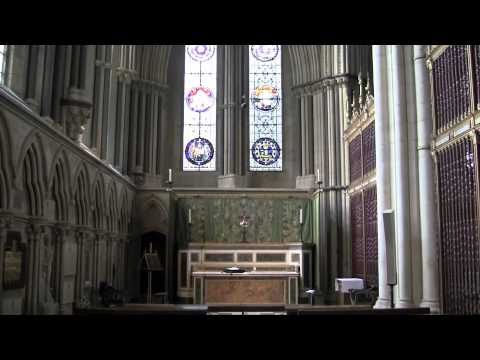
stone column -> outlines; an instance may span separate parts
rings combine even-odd
[[[137,115],[138,111],[138,106],[139,90],[136,82],[132,84],[131,92],[132,91],[131,99],[131,103],[130,130],[129,136],[130,140],[129,142],[128,165],[128,174],[134,174],[136,170],[136,166],[137,136],[137,125],[138,119]]]
[[[145,136],[145,127],[146,105],[146,93],[145,84],[141,83],[139,107],[138,115],[137,119],[138,119],[137,125],[138,127],[137,134],[136,171],[142,173],[144,172],[144,162]]]
[[[97,288],[99,284],[98,277],[98,273],[99,255],[99,251],[100,235],[97,233],[95,233],[93,239],[93,262],[92,260],[93,265],[92,286],[95,288]]]
[[[175,168],[170,166],[170,158],[167,158],[167,153],[166,149],[163,144],[169,144],[168,134],[168,130],[170,125],[168,122],[168,116],[167,105],[169,101],[168,93],[166,91],[162,91],[160,94],[159,104],[160,102],[159,115],[161,125],[159,128],[160,133],[159,138],[160,143],[157,150],[157,174],[163,174],[162,182],[164,185],[167,180],[168,182],[168,168]],[[182,142],[183,145],[183,139]]]
[[[376,160],[377,207],[378,245],[378,264],[379,286],[379,296],[374,308],[390,308],[390,292],[387,283],[386,272],[387,268],[386,257],[386,248],[383,218],[383,212],[391,208],[390,191],[390,175],[389,171],[390,165],[389,115],[388,108],[388,90],[387,69],[386,46],[382,45],[374,45],[372,50],[373,54],[373,73],[375,100],[375,140],[376,146],[375,150]]]
[[[301,124],[302,132],[301,130],[302,137],[301,141],[302,147],[302,176],[309,175],[314,175],[313,164],[313,102],[312,95],[307,88],[307,92],[301,95],[300,99],[301,103]]]
[[[345,153],[346,149],[346,145],[343,138],[348,116],[348,94],[349,78],[345,76],[336,78],[338,92],[337,105],[339,109],[338,117],[339,139],[338,149],[340,160],[338,165],[340,165],[339,172],[337,179],[339,179],[339,185],[346,186],[348,181],[348,170]],[[338,252],[342,255],[342,262],[339,266],[339,272],[343,275],[347,274],[351,272],[351,257],[350,234],[349,203],[347,199],[347,193],[343,190],[340,195],[341,200],[339,206],[341,213],[341,222],[342,236],[339,240],[339,244],[341,244],[341,251]]]
[[[77,259],[76,262],[76,285],[75,283],[76,291],[76,297],[75,302],[77,302],[81,299],[83,292],[83,260],[84,236],[83,231],[77,230],[75,237],[77,249],[76,250]]]
[[[29,53],[27,81],[26,98],[26,103],[31,107],[34,112],[40,112],[42,93],[44,71],[45,51],[45,45],[31,45],[29,49]]]
[[[9,228],[9,223],[6,219],[2,218],[0,218],[0,264],[4,264],[4,257],[3,259],[4,253],[4,249],[6,241],[6,233],[8,226]],[[3,271],[0,271],[0,294],[3,289]]]
[[[240,140],[238,131],[239,125],[237,122],[237,112],[239,112],[239,106],[237,97],[238,89],[240,85],[237,81],[237,76],[238,68],[241,63],[238,62],[238,56],[241,52],[238,45],[224,45],[224,78],[223,97],[224,101],[223,108],[223,174],[218,177],[218,187],[223,188],[246,187],[246,178],[239,173],[237,163],[239,149],[238,144]]]
[[[398,302],[397,307],[413,307],[412,271],[411,250],[409,205],[409,169],[408,146],[408,129],[405,86],[405,71],[404,50],[402,45],[396,45],[392,47],[392,86],[394,125],[394,135],[395,157],[394,165],[395,169],[395,228],[397,245],[398,261]]]
[[[64,309],[63,304],[64,294],[63,290],[64,286],[64,267],[65,262],[64,255],[67,238],[69,232],[67,224],[58,224],[55,228],[55,245],[57,250],[56,255],[57,267],[56,265],[57,273],[55,278],[56,282],[59,311],[60,315],[64,313]]]
[[[313,96],[310,89],[307,87],[300,90],[299,98],[300,114],[301,138],[300,137],[301,151],[301,163],[300,176],[297,177],[296,182],[296,188],[314,188],[316,183],[316,178],[314,166],[314,145],[313,102]]]
[[[433,128],[430,101],[430,97],[429,80],[425,61],[426,53],[425,55],[426,45],[414,45],[416,102],[417,116],[418,142],[419,181],[420,211],[420,219],[422,254],[422,272],[423,296],[420,306],[425,307],[429,307],[432,312],[440,312],[438,266],[437,248],[436,237],[436,225],[434,170],[434,165],[431,150],[431,140]]]
[[[28,270],[27,293],[27,303],[28,313],[33,314],[37,314],[38,310],[39,294],[39,284],[41,264],[40,248],[42,237],[42,232],[43,230],[40,225],[35,224],[30,226],[26,229],[29,242],[28,253]]]
[[[79,142],[83,141],[82,136],[91,117],[92,107],[92,100],[88,98],[85,89],[86,59],[86,47],[82,45],[74,45],[71,50],[69,62],[70,73],[68,77],[68,92],[62,102],[62,109],[66,134],[73,140]]]

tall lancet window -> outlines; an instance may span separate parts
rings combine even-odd
[[[185,51],[184,108],[184,124],[183,147],[184,151],[183,162],[183,171],[216,171],[216,105],[217,71],[217,62],[216,45],[190,45],[185,47]]]
[[[282,171],[282,94],[281,71],[281,47],[277,45],[249,45],[249,92],[250,96],[249,117],[250,159],[250,171]]]

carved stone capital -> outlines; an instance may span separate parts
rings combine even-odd
[[[133,181],[137,186],[142,186],[145,184],[146,180],[146,176],[144,172],[143,172],[141,168],[136,168],[132,175]]]
[[[71,92],[68,97],[62,100],[63,115],[65,123],[65,130],[68,137],[75,141],[80,142],[81,140],[81,136],[85,130],[86,125],[91,118],[92,110],[92,105],[89,101],[85,100],[81,94],[76,89],[71,89]]]
[[[72,231],[70,225],[61,223],[59,223],[54,226],[53,230],[58,240],[65,240],[66,237],[71,235]]]
[[[119,67],[115,69],[115,70],[117,77],[120,81],[128,83],[132,81],[134,77],[133,71],[131,69],[121,68],[123,67]]]
[[[346,85],[350,82],[350,78],[347,76],[339,76],[335,78],[335,80],[336,84],[341,85]]]
[[[0,232],[3,230],[10,228],[12,223],[12,219],[11,216],[8,215],[4,216],[2,214],[2,217],[0,217]]]
[[[31,224],[25,228],[25,231],[29,240],[34,241],[40,241],[45,233],[45,229],[44,225],[35,223],[34,223],[32,224]]]
[[[427,58],[425,63],[426,63],[427,70],[431,72],[433,68],[433,63],[431,58]]]

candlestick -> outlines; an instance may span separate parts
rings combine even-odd
[[[188,212],[188,223],[191,224],[192,222],[192,211],[189,207]]]
[[[299,223],[302,224],[303,224],[303,210],[304,209],[300,208],[299,217]]]
[[[173,182],[172,181],[172,169],[169,169],[168,180],[169,183]]]
[[[321,182],[320,181],[320,169],[317,168],[317,183]]]

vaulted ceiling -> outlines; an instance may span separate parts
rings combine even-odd
[[[349,74],[355,75],[361,72],[364,74],[369,71],[371,64],[371,47],[366,45],[287,45],[286,48],[290,60],[293,78],[293,86],[298,86],[315,82],[328,77],[336,75]],[[168,84],[168,67],[176,64],[170,64],[170,56],[173,45],[137,45],[135,50],[136,64],[136,70],[140,79],[159,83],[163,85]]]

